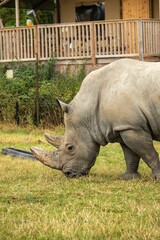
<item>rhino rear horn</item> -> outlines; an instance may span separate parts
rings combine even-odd
[[[46,133],[45,136],[46,141],[52,145],[57,148],[59,148],[59,147],[61,144],[63,140],[63,137],[58,136],[54,136],[50,134]]]
[[[70,113],[72,110],[72,109],[70,105],[63,102],[58,99],[56,99],[59,105],[65,114],[66,113]]]
[[[39,148],[35,147],[33,147],[32,146],[31,151],[40,162],[49,167],[54,169],[61,170],[62,168],[61,164],[59,160],[58,153],[56,152],[49,151],[43,150]]]

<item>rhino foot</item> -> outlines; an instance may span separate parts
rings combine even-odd
[[[127,172],[123,173],[120,177],[120,179],[128,180],[133,179],[141,178],[141,176],[139,172],[134,173],[130,173]]]

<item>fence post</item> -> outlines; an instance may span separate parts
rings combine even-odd
[[[95,26],[94,22],[91,22],[91,41],[92,55],[92,64],[94,69],[96,65],[95,48],[95,31],[94,26]]]
[[[15,109],[16,111],[15,116],[15,120],[18,127],[20,121],[19,110],[19,104],[17,100],[16,102]]]
[[[34,42],[35,56],[36,60],[38,55],[38,60],[39,58],[39,40],[38,27],[39,26],[35,25],[34,30],[35,31],[34,38],[35,44]]]
[[[39,125],[40,121],[40,110],[39,95],[39,76],[38,71],[39,65],[38,67],[39,63],[38,59],[38,55],[36,52],[36,82],[35,97],[35,122],[37,126]]]
[[[35,86],[36,84],[35,89],[35,124],[38,126],[40,122],[40,111],[39,96],[39,77],[38,73],[39,63],[39,39],[38,28],[39,27],[35,26],[35,51],[36,67],[36,73]]]
[[[144,52],[143,49],[144,51],[143,46],[143,21],[142,23],[143,20],[142,19],[138,19],[138,42],[139,56],[139,60],[142,61],[143,61],[143,56]]]

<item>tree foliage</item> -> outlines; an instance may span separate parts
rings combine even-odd
[[[15,26],[16,25],[15,16],[15,9],[13,8],[0,8],[0,17],[3,21],[4,26],[7,27]],[[49,24],[53,23],[53,10],[39,10],[36,12],[39,20],[40,25],[41,24]],[[26,24],[27,19],[29,18],[34,22],[32,23],[36,24],[35,20],[33,16],[34,15],[27,15],[27,10],[21,9],[20,10],[20,25],[25,26]]]

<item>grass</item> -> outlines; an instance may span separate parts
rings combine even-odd
[[[139,168],[142,175],[142,180],[123,181],[118,179],[118,176],[124,171],[125,167],[122,151],[118,144],[114,144],[101,148],[99,156],[89,176],[76,179],[67,179],[62,173],[44,166],[37,161],[19,159],[8,156],[0,155],[0,240],[16,239],[35,240],[35,239],[76,240],[104,240],[120,240],[118,239],[126,240],[130,239],[141,240],[156,240],[160,239],[160,181],[153,181],[150,177],[150,170],[142,161]],[[44,148],[53,149],[45,141],[43,135],[45,130],[31,129],[21,129],[17,128],[0,126],[0,150],[4,147],[16,147],[28,150],[30,146],[38,146]],[[58,136],[64,133],[63,129],[59,128],[54,131]],[[156,142],[156,148],[160,153],[160,144]]]

